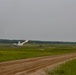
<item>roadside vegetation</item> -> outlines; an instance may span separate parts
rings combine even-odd
[[[11,45],[7,44],[0,44],[0,62],[12,60],[15,60],[28,58],[39,57],[44,56],[48,56],[60,54],[72,53],[76,52],[76,44],[25,44],[24,46],[20,47],[15,47]]]
[[[76,75],[76,59],[72,59],[74,60],[71,60],[67,62],[66,63],[61,65],[58,67],[57,67],[52,71],[48,71],[48,75]]]

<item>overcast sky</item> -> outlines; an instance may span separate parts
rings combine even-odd
[[[0,39],[23,39],[36,40],[53,41],[76,41],[76,0],[0,0]]]

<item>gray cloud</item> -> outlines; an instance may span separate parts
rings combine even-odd
[[[75,35],[76,29],[75,30],[76,26],[76,0],[0,0],[0,38],[17,39],[30,39],[37,40],[35,39],[40,40],[54,40],[71,41],[76,41],[76,33]]]

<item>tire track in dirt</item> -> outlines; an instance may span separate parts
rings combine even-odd
[[[38,70],[46,67],[47,66],[55,64],[59,62],[64,61],[69,59],[74,58],[76,57],[76,53],[72,53],[70,54],[59,55],[51,56],[40,57],[34,58],[26,59],[11,61],[5,62],[1,62],[0,65],[0,75],[27,75],[32,73]]]

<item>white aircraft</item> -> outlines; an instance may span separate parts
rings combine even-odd
[[[14,43],[13,46],[22,46],[29,41],[27,40],[21,43],[20,42],[19,40],[18,43]]]

